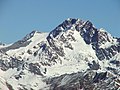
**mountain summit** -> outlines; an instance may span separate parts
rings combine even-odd
[[[36,31],[33,31],[29,34],[28,34],[22,39],[10,45],[5,45],[0,47],[0,89],[5,90],[115,90],[119,89],[120,85],[120,77],[119,79],[120,73],[120,38],[116,38],[114,37],[104,29],[98,29],[89,21],[84,21],[79,19],[75,19],[69,18],[68,19],[64,21],[53,30],[49,33],[44,33]]]

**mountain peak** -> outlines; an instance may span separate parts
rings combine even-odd
[[[73,31],[79,31],[76,33],[80,33],[78,34],[82,37],[86,44],[91,45],[92,45],[93,48],[96,52],[96,54],[99,59],[103,59],[104,56],[104,59],[109,59],[113,56],[118,53],[119,50],[116,50],[119,48],[118,43],[119,40],[118,40],[114,38],[105,30],[101,28],[102,29],[97,29],[89,20],[85,21],[79,19],[75,19],[69,18],[66,20],[52,31],[49,34],[47,38],[47,39],[50,45],[52,42],[53,40],[54,42],[54,38],[62,37],[62,35],[68,31],[72,30]],[[112,47],[115,47],[116,48],[115,51],[113,50],[108,50]],[[113,54],[109,54],[111,55],[109,57],[106,53],[108,52]],[[98,57],[100,56],[101,53],[102,55],[102,57]],[[105,51],[103,50],[100,49],[105,49]],[[74,37],[73,35],[72,37]],[[118,46],[115,46],[116,45]],[[113,52],[114,51],[114,54]],[[100,54],[97,54],[98,53]]]
[[[80,87],[86,90],[90,90],[92,85],[92,90],[101,89],[109,90],[112,88],[113,90],[117,90],[115,85],[116,81],[115,79],[119,79],[115,76],[120,76],[120,60],[120,38],[113,38],[108,32],[103,29],[97,29],[89,20],[85,21],[79,19],[69,18],[68,18],[59,25],[53,30],[49,33],[42,33],[37,31],[33,31],[25,36],[23,39],[16,42],[11,45],[0,48],[0,61],[0,77],[3,77],[6,81],[5,80],[2,84],[0,83],[0,89],[3,85],[8,86],[9,86],[16,90],[19,89],[23,89],[30,90],[28,89],[39,90],[69,90],[73,89],[77,90],[81,89],[78,87]],[[0,82],[2,82],[1,78],[0,78]],[[5,85],[4,82],[6,83]]]
[[[75,29],[78,25],[80,28],[83,24],[85,22],[79,19],[69,18],[64,21],[53,30],[51,31],[49,35],[50,37],[54,37],[54,38],[62,32],[64,32],[70,29]]]
[[[26,41],[33,37],[35,34],[40,33],[42,33],[36,30],[33,30],[33,31],[26,35],[26,36],[21,40]]]

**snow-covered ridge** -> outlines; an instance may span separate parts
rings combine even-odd
[[[120,56],[120,45],[119,38],[115,38],[103,29],[98,29],[88,20],[89,21],[84,21],[79,19],[75,19],[69,18],[59,25],[53,30],[49,33],[44,33],[36,31],[33,31],[25,36],[24,38],[6,47],[0,48],[1,53],[0,54],[0,68],[3,74],[0,74],[0,77],[3,77],[5,80],[13,89],[18,90],[22,89],[31,90],[29,89],[38,90],[40,89],[43,90],[56,90],[64,88],[66,90],[70,90],[70,88],[78,88],[80,79],[84,81],[81,82],[85,82],[87,82],[82,79],[80,78],[85,77],[86,81],[87,76],[91,81],[94,89],[100,85],[100,81],[102,81],[108,85],[105,86],[110,86],[110,88],[112,83],[113,89],[116,89],[115,85],[113,85],[114,81],[109,84],[110,80],[114,80],[118,80],[120,68],[120,60],[119,62]],[[86,83],[84,83],[85,85],[80,87],[85,88]],[[87,85],[87,89],[88,88],[92,85]],[[76,87],[68,87],[72,85]],[[94,85],[98,85],[95,88]],[[108,80],[109,76],[110,74],[110,79],[109,78]],[[104,78],[101,77],[104,76]],[[95,83],[98,82],[97,84]],[[66,84],[68,83],[69,85]]]

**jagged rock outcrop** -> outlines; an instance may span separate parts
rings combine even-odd
[[[111,74],[107,72],[101,72],[97,73],[93,71],[87,71],[85,72],[81,72],[70,74],[66,74],[59,77],[57,77],[49,79],[47,83],[50,84],[51,84],[51,86],[50,90],[116,90],[120,87],[118,87],[116,81],[116,77],[111,75],[112,76],[108,76]],[[109,78],[109,79],[106,78],[110,77]]]
[[[66,20],[52,31],[50,33],[48,37],[47,38],[50,45],[52,45],[54,47],[53,45],[56,45],[54,44],[55,40],[54,42],[53,38],[59,38],[56,36],[61,36],[63,32],[67,32],[65,31],[70,29],[73,30],[77,30],[83,38],[86,43],[87,44],[91,44],[93,48],[96,52],[97,57],[101,60],[107,59],[111,59],[110,58],[118,53],[119,53],[120,49],[120,45],[118,44],[119,42],[119,38],[117,39],[113,37],[107,32],[105,30],[101,29],[100,30],[96,29],[90,21],[83,21],[78,19],[74,19],[70,18],[71,19]],[[109,46],[107,47],[103,47],[107,45],[106,44],[108,45],[109,43]],[[59,48],[58,51],[63,49],[61,48]]]
[[[24,61],[21,61],[15,58],[13,58],[7,55],[1,54],[0,53],[1,58],[0,56],[0,69],[4,71],[5,71],[11,68],[19,68],[22,64],[23,66]]]

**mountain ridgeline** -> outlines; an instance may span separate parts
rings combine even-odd
[[[29,34],[28,34],[22,39],[10,45],[5,45],[1,44],[0,47],[0,89],[3,90],[115,90],[120,89],[120,53],[120,38],[114,37],[104,29],[98,29],[89,21],[84,21],[79,19],[75,19],[69,18],[66,20],[55,28],[55,29],[48,33],[39,32],[37,31],[33,31]]]

